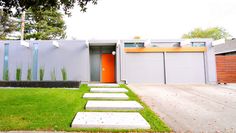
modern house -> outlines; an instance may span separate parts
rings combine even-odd
[[[45,69],[44,80],[52,80],[51,75],[52,71],[55,71],[57,80],[62,80],[61,69],[65,68],[68,76],[68,80],[77,80],[85,82],[99,82],[110,83],[114,82],[121,83],[152,83],[165,84],[188,83],[197,84],[216,83],[216,68],[214,51],[211,39],[194,39],[190,40],[175,39],[171,40],[91,40],[87,41],[83,40],[62,40],[54,41],[50,40],[40,41],[25,41],[29,43],[28,47],[21,45],[21,41],[0,41],[0,80],[3,80],[4,72],[9,72],[9,80],[15,80],[16,70],[19,66],[22,70],[22,80],[27,80],[27,72],[30,67],[32,70],[33,80],[39,80],[39,69],[41,68]]]
[[[235,55],[236,57],[236,40],[234,37],[233,39],[225,40],[217,45],[214,46],[215,52],[216,55],[220,55],[227,56]]]
[[[236,83],[236,39],[231,39],[229,40],[224,40],[220,43],[219,44],[214,46],[216,58],[217,74],[217,82],[220,83]]]

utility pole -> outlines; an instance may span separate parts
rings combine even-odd
[[[0,21],[2,19],[3,15],[3,8],[4,7],[0,6]]]
[[[0,20],[1,22],[4,14],[3,11],[3,7],[1,5],[0,7]],[[2,28],[3,30],[3,26],[1,24],[0,26],[0,30],[1,28],[0,34],[4,33],[3,32]]]
[[[22,9],[20,5],[19,0],[16,0],[18,6],[17,10],[20,11],[22,11],[21,18],[21,40],[24,40],[24,35],[25,21],[25,11]]]
[[[21,17],[21,40],[24,40],[24,36],[25,22],[25,11],[23,11]]]

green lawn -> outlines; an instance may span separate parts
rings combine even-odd
[[[85,111],[84,108],[86,101],[85,99],[82,99],[83,94],[89,91],[88,85],[81,85],[80,90],[53,89],[43,88],[36,88],[4,89],[0,89],[0,131],[17,130],[42,130],[51,131],[55,130],[68,131],[128,131],[126,130],[113,130],[91,129],[73,129],[69,127],[76,113],[80,111]],[[146,131],[170,131],[170,129],[143,103],[140,100],[133,92],[129,91],[128,96],[129,94],[130,100],[136,100],[140,102],[145,108],[140,112],[143,116],[149,123],[152,129]],[[128,89],[126,85],[120,85]]]

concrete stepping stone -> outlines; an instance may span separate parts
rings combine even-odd
[[[132,111],[139,110],[143,109],[142,105],[135,101],[88,101],[85,108],[87,109],[85,110],[111,110],[128,111]]]
[[[119,84],[88,84],[89,87],[119,87]]]
[[[116,92],[120,92],[120,93],[124,92],[124,93],[128,92],[128,90],[124,88],[92,88],[91,87],[90,92],[105,93],[103,92],[107,93],[105,92],[109,93],[107,92],[114,92],[112,93]]]
[[[118,100],[122,100],[126,99],[125,100],[129,98],[126,94],[122,93],[85,93],[83,97],[83,98],[90,99],[105,99]]]
[[[135,112],[78,112],[75,117],[72,123],[72,128],[96,128],[115,129],[150,129],[150,125],[149,124],[139,113]]]

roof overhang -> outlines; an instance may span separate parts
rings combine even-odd
[[[212,42],[212,46],[220,45],[221,44],[225,44],[226,40],[224,39],[218,39],[220,40],[216,40]]]
[[[23,41],[25,40],[20,40],[20,44],[23,46],[27,47],[28,49],[29,45],[29,42]]]
[[[225,54],[229,53],[236,52],[236,49],[232,49],[232,50],[223,51],[219,52],[215,52],[215,54]]]
[[[55,40],[53,40],[52,42],[52,46],[53,45],[58,48],[59,48],[59,42]]]
[[[87,43],[86,44],[89,46],[115,46],[120,42],[117,40],[89,40],[85,42]]]

